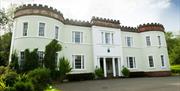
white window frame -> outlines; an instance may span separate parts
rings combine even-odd
[[[46,28],[46,23],[44,22],[38,22],[38,36],[40,37],[44,37],[45,36]],[[41,35],[40,34],[40,23],[44,23],[45,24],[44,28],[44,32],[43,30],[44,34],[43,36]]]
[[[24,63],[25,62],[25,51],[21,51],[19,52],[19,65],[21,67],[23,66],[22,62]],[[21,53],[24,53],[24,59],[22,59],[22,56]],[[24,61],[24,62],[23,61]]]
[[[154,56],[150,55],[148,57],[148,67],[151,68],[155,68],[155,65]],[[150,66],[150,62],[149,57],[151,56],[152,57],[153,67]]]
[[[81,54],[75,54],[77,55],[72,55],[72,66],[73,70],[85,70],[85,56]],[[81,56],[81,68],[76,68],[75,59],[76,56]]]
[[[55,30],[54,28],[55,32],[54,30],[55,34],[55,39],[57,39],[58,41],[59,35],[59,26],[55,26]]]
[[[40,63],[44,63],[42,62],[44,58],[45,53],[44,55],[44,51],[37,51],[38,56],[38,60],[42,67],[44,65]],[[42,57],[42,60],[40,56],[40,54]],[[41,53],[42,53],[43,54],[41,54]]]
[[[23,28],[22,30],[23,34],[22,32],[23,36],[27,36],[28,35],[28,31],[29,23],[27,22],[23,22],[22,26]],[[24,24],[27,23],[27,28],[25,32],[24,28]]]
[[[126,36],[125,38],[125,42],[127,47],[133,47],[133,37],[129,36]],[[130,38],[130,45],[128,45],[128,38]]]
[[[72,31],[72,42],[76,44],[80,44],[83,43],[83,37],[84,39],[83,35],[83,32],[79,31]],[[78,33],[76,32],[80,33],[80,41],[78,42],[76,42],[75,38],[76,40],[76,38],[75,34],[76,35],[75,33]]]
[[[126,58],[127,66],[129,69],[136,69],[137,67],[136,58],[133,56],[127,56]],[[132,68],[130,67],[130,63],[129,58],[132,57],[133,63],[133,67]]]
[[[165,68],[166,66],[166,62],[165,55],[163,54],[160,55],[161,65],[161,68]],[[161,59],[162,55],[163,57],[164,61],[163,59],[164,63],[164,67],[162,63],[162,57]]]
[[[145,38],[146,44],[146,46],[151,46],[152,45],[151,42],[151,37],[150,36],[146,36]],[[149,37],[149,41],[147,41],[147,37]],[[149,43],[148,44],[148,42],[149,42]]]
[[[110,45],[114,44],[114,33],[112,32],[106,31],[102,31],[101,34],[101,43],[106,45]],[[106,39],[106,34],[109,34],[109,37],[108,42],[106,41],[107,37]]]

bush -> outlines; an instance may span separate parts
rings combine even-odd
[[[95,69],[95,74],[97,77],[98,78],[103,78],[104,77],[104,73],[102,69],[103,68],[99,68]]]
[[[14,85],[14,84],[18,79],[18,74],[17,73],[12,71],[13,72],[9,72],[5,74],[4,75],[2,78],[3,80],[6,85],[6,86],[10,86],[10,87]]]
[[[38,68],[34,70],[29,72],[28,74],[28,78],[30,79],[34,86],[35,91],[43,91],[50,82],[50,70],[45,68]]]
[[[16,52],[16,51],[12,53],[14,54],[11,54],[11,61],[10,65],[9,65],[11,69],[16,70],[14,71],[19,72],[19,67],[18,60],[18,56]]]
[[[129,77],[130,73],[129,69],[128,69],[125,67],[123,67],[122,72],[125,77]]]
[[[4,91],[5,87],[6,87],[4,82],[3,82],[1,78],[0,79],[0,91]]]
[[[18,91],[34,91],[34,90],[33,86],[31,82],[26,82],[18,81],[20,82],[16,82],[14,86],[15,90]]]
[[[69,61],[63,57],[59,59],[59,67],[60,81],[62,81],[65,77],[68,72],[69,73],[72,69],[70,66]]]
[[[180,73],[180,65],[175,65],[171,66],[171,72],[174,73]]]

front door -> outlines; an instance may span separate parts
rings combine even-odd
[[[106,58],[106,62],[107,74],[108,77],[113,77],[113,68],[112,65],[113,67],[112,62],[112,58]]]

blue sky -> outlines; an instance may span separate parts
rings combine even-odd
[[[109,18],[120,20],[121,24],[122,25],[133,26],[135,27],[140,24],[147,23],[155,22],[163,24],[167,32],[168,31],[180,31],[180,0],[2,0],[1,3],[2,7],[7,8],[11,3],[20,4],[34,4],[32,3],[42,4],[46,5],[51,6],[59,10],[64,14],[65,18],[69,18],[82,20],[86,20],[90,21],[91,17],[94,16]]]

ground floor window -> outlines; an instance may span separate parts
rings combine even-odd
[[[25,53],[26,52],[22,51],[20,53],[20,63],[19,61],[20,65],[20,67],[21,69],[24,63],[25,57]]]
[[[135,57],[127,57],[127,67],[130,68],[136,68],[136,64]]]
[[[39,63],[40,67],[41,66],[43,65],[44,53],[43,51],[38,51]]]
[[[149,67],[154,67],[153,56],[148,56],[149,62]]]
[[[162,65],[160,66],[165,67],[165,62],[164,55],[161,55],[161,61]]]
[[[82,55],[73,55],[72,65],[73,69],[84,69],[84,56]]]

